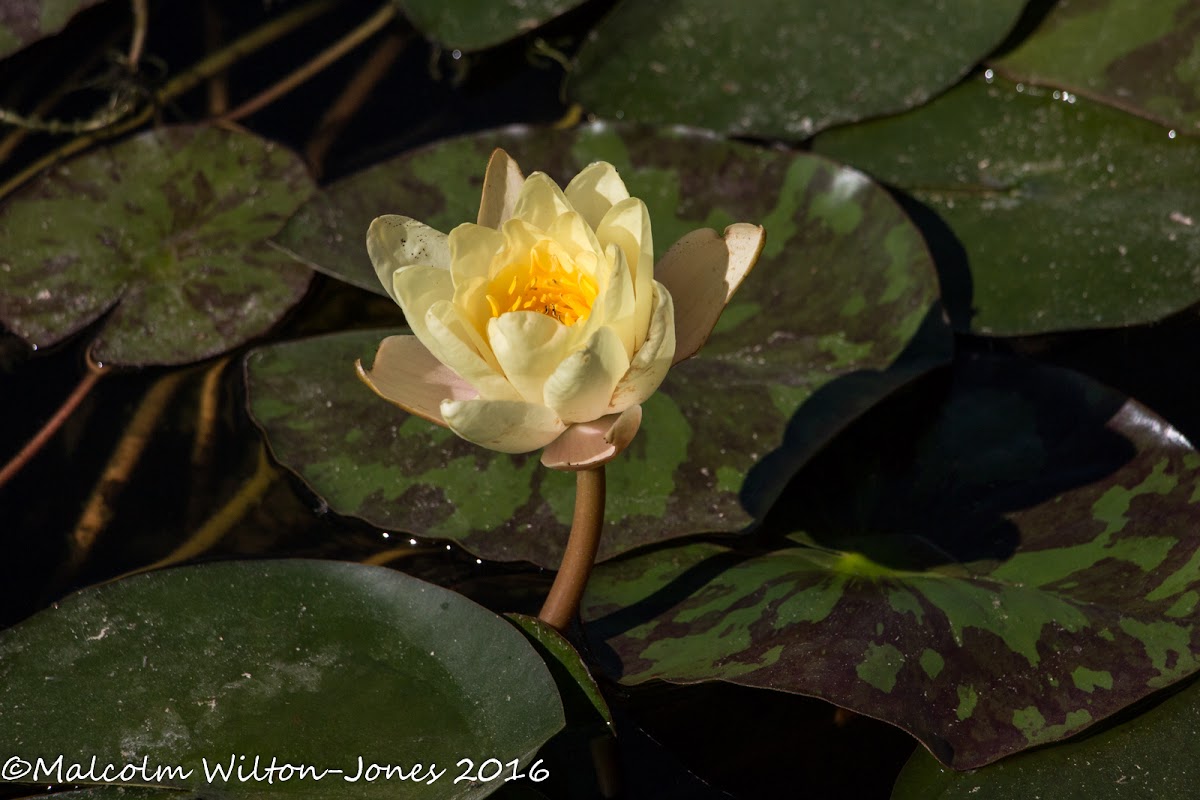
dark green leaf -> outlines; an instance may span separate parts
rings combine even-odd
[[[1040,797],[1050,800],[1129,800],[1156,797],[1190,797],[1200,783],[1200,739],[1197,735],[1197,721],[1200,717],[1200,687],[1194,685],[1125,723],[1086,737],[1008,759],[980,770],[964,773],[946,769],[922,749],[915,752],[898,779],[891,800],[1005,800]]]
[[[919,235],[888,195],[859,173],[811,156],[758,149],[699,134],[594,125],[572,132],[509,130],[439,143],[354,176],[315,198],[282,233],[282,243],[326,271],[366,285],[376,280],[362,244],[369,221],[380,213],[406,213],[444,231],[475,217],[484,165],[494,146],[506,147],[528,171],[543,169],[562,183],[593,160],[609,160],[650,210],[657,254],[689,230],[744,221],[762,223],[768,231],[764,255],[727,310],[701,355],[673,368],[659,393],[646,404],[642,428],[629,450],[609,466],[607,532],[601,544],[602,559],[662,539],[710,530],[737,531],[765,512],[793,471],[841,427],[894,388],[949,356],[950,341],[940,319],[935,275]],[[358,333],[339,338],[293,343],[258,351],[247,362],[251,409],[280,461],[294,470],[337,512],[362,517],[379,527],[456,540],[478,556],[558,567],[572,511],[573,477],[541,469],[535,456],[511,458],[477,448],[374,397],[353,375],[353,361],[373,361],[372,335]]]
[[[23,2],[11,2],[0,4],[0,59],[34,42],[58,32],[81,10],[96,4],[100,0],[27,0]]]
[[[1176,431],[1144,408],[1075,374],[1006,360],[963,365],[945,404],[935,407],[921,394],[917,416],[882,406],[798,476],[786,508],[798,532],[778,549],[756,557],[710,543],[676,547],[597,567],[585,597],[584,613],[596,652],[613,654],[601,665],[623,682],[720,680],[820,697],[904,728],[956,769],[978,766],[1018,751],[1064,738],[1200,668],[1200,633],[1193,624],[1200,591],[1200,456]]]
[[[0,321],[37,348],[55,344],[102,318],[92,350],[96,360],[118,365],[177,364],[199,360],[229,350],[267,331],[305,292],[312,273],[267,242],[313,189],[303,164],[288,150],[248,134],[201,128],[177,128],[148,132],[57,167],[17,192],[0,209],[0,239],[6,243],[0,261],[5,290],[0,296]]]
[[[582,4],[583,0],[394,0],[408,18],[423,34],[443,47],[470,51],[479,50],[502,43],[534,29],[548,21]]]
[[[64,755],[64,763],[134,764],[194,770],[191,776],[151,775],[150,785],[192,788],[207,797],[477,798],[494,792],[504,781],[455,783],[458,759],[527,761],[563,724],[562,707],[549,672],[519,630],[461,596],[391,570],[333,561],[254,561],[211,564],[144,575],[74,595],[0,635],[0,752],[30,761]],[[404,774],[449,770],[432,784],[400,778],[350,781],[358,772],[360,755],[366,764],[403,765]],[[272,760],[337,772],[268,782],[260,776]],[[258,756],[260,778],[207,781],[205,762],[237,766],[242,755],[247,776]],[[68,776],[65,783],[98,783]],[[144,785],[142,777],[116,782]]]
[[[1181,127],[1183,132],[1200,133],[1200,71],[1197,56],[1200,39],[1200,5],[1194,0],[1059,0],[1031,37],[1017,49],[990,64],[1008,77],[1093,97],[1103,102]]]
[[[570,92],[591,112],[610,118],[656,123],[685,123],[733,134],[796,140],[835,124],[904,110],[919,105],[955,83],[1007,35],[1025,4],[1024,0],[919,0],[902,3],[879,0],[835,4],[824,0],[796,0],[784,3],[732,3],[727,0],[694,0],[673,3],[623,2],[584,45],[569,83]]]
[[[1200,300],[1200,184],[1193,177],[1200,172],[1200,140],[1179,136],[1172,138],[1166,128],[1080,98],[1055,99],[1049,90],[976,80],[907,115],[825,133],[815,143],[816,150],[864,169],[883,181],[898,186],[933,208],[949,225],[965,249],[973,292],[974,317],[955,321],[955,326],[983,334],[1019,335],[1051,331],[1124,326],[1159,320]]]
[[[558,680],[561,697],[574,699],[577,707],[586,707],[607,724],[612,725],[612,715],[598,685],[580,655],[566,638],[553,627],[537,618],[526,615],[513,613],[507,615],[512,622],[521,628],[541,654]]]

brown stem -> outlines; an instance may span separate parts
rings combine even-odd
[[[107,368],[89,360],[87,373],[57,411],[43,426],[38,432],[0,471],[0,486],[4,485],[26,465],[42,448],[48,442],[94,387]]]
[[[605,477],[604,466],[598,468],[578,471],[574,517],[566,549],[557,575],[538,618],[561,631],[565,630],[577,611],[598,550],[604,519],[605,495]]]
[[[204,5],[204,35],[206,52],[219,51],[223,40],[223,20],[214,0],[207,0]],[[228,73],[224,70],[212,76],[207,85],[209,114],[218,117],[229,109],[229,90]]]
[[[233,121],[241,119],[263,108],[302,84],[350,52],[385,26],[396,15],[396,6],[388,1],[375,14],[344,37],[268,89],[223,115],[220,119],[224,121]]]
[[[155,104],[160,106],[225,70],[233,63],[277,40],[315,17],[328,11],[336,4],[336,0],[310,0],[307,4],[299,6],[231,43],[218,52],[210,54],[184,73],[168,81],[155,95]],[[104,130],[87,133],[69,141],[30,164],[0,185],[0,200],[44,170],[86,149],[96,142],[133,130],[153,118],[155,106],[148,106],[132,116]]]
[[[373,89],[386,75],[392,64],[401,53],[407,40],[397,32],[386,36],[324,114],[318,124],[313,135],[305,149],[305,157],[312,172],[319,178],[322,172],[326,155],[334,142],[354,115],[363,105]]]
[[[131,7],[133,19],[133,31],[126,61],[131,71],[136,71],[144,49],[149,17],[148,0],[131,0]]]

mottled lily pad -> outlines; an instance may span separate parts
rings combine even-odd
[[[1043,84],[1090,97],[1126,110],[1154,118],[1195,134],[1200,133],[1200,6],[1192,0],[1059,0],[1034,33],[1016,50],[989,64],[1011,79]]]
[[[732,134],[796,140],[828,126],[913,108],[954,84],[1006,37],[1025,5],[1025,0],[919,0],[901,3],[885,0],[833,3],[822,0],[794,0],[784,3],[732,3],[727,0],[692,0],[686,3],[625,2],[619,5],[584,45],[568,81],[569,92],[589,111],[610,119],[695,125]]]
[[[889,403],[866,417],[797,477],[779,523],[799,531],[765,554],[742,553],[713,543],[675,546],[596,568],[583,603],[588,634],[603,670],[629,684],[658,679],[685,683],[718,680],[819,697],[896,725],[915,735],[943,762],[960,769],[980,766],[1012,753],[1069,736],[1200,669],[1200,632],[1195,625],[1200,585],[1200,455],[1171,427],[1139,404],[1073,373],[1008,360],[963,364],[941,406],[920,393],[911,411]]]
[[[481,50],[504,42],[535,29],[550,20],[582,4],[583,0],[394,0],[414,26],[427,37],[444,47],[470,51]]]
[[[552,677],[521,631],[459,595],[391,570],[337,562],[259,561],[211,564],[143,575],[76,595],[0,634],[0,749],[35,765],[37,758],[63,757],[64,777],[4,776],[41,784],[119,784],[187,788],[207,797],[402,798],[479,798],[494,792],[514,770],[524,773],[536,751],[564,725],[562,708]],[[87,768],[93,755],[99,765],[147,764],[152,773],[114,780],[64,772],[75,762]],[[503,774],[491,780],[454,782],[471,758],[473,776],[486,759],[498,759]],[[366,771],[373,764],[399,766],[389,779]],[[312,770],[286,769],[264,778],[272,760]],[[233,777],[209,776],[217,762],[234,768]]]
[[[284,148],[248,134],[192,127],[148,132],[56,167],[10,197],[0,208],[0,271],[5,289],[0,295],[0,321],[36,348],[56,344],[99,320],[91,352],[101,362],[122,365],[177,364],[199,360],[228,350],[266,332],[304,295],[312,272],[266,242],[312,192],[312,183],[299,159]]]
[[[920,236],[887,194],[859,173],[809,155],[758,149],[687,131],[660,132],[595,125],[572,132],[509,130],[440,143],[354,176],[316,197],[282,233],[282,243],[328,273],[378,285],[362,243],[371,217],[386,212],[406,213],[443,230],[475,217],[483,168],[493,147],[504,146],[528,169],[542,168],[561,182],[595,159],[616,164],[632,193],[647,200],[658,254],[689,230],[750,220],[768,229],[766,250],[700,355],[673,368],[659,393],[646,404],[642,428],[629,450],[609,466],[607,531],[601,545],[602,559],[662,539],[706,531],[737,531],[765,512],[797,466],[844,425],[902,382],[948,358],[951,342],[941,322],[935,276]],[[536,457],[508,457],[481,449],[379,400],[353,376],[354,359],[370,363],[383,331],[291,343],[259,350],[246,362],[250,407],[279,461],[295,471],[339,513],[361,517],[382,528],[456,540],[478,556],[558,567],[572,511],[573,476],[541,469]]]
[[[1039,797],[1061,800],[1127,800],[1154,797],[1189,797],[1200,783],[1200,737],[1196,737],[1196,721],[1200,716],[1200,687],[1194,685],[1129,721],[1081,739],[1030,753],[1025,753],[977,771],[964,773],[945,768],[922,749],[914,754],[897,780],[892,800],[1005,800]]]
[[[1007,335],[1126,326],[1159,320],[1200,301],[1200,153],[1200,140],[1171,134],[1161,126],[1084,99],[1001,82],[980,79],[965,84],[923,108],[895,118],[858,125],[822,134],[814,144],[818,151],[866,170],[880,180],[900,187],[938,212],[964,246],[973,292],[973,317],[953,320],[956,327],[984,334]]]
[[[23,0],[19,2],[0,3],[0,58],[5,57],[41,39],[54,34],[64,28],[73,16],[81,10],[97,4],[100,0]]]

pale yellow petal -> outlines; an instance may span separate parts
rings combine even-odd
[[[572,210],[563,192],[553,180],[543,173],[535,172],[527,178],[521,188],[514,206],[512,217],[523,220],[542,231],[548,230],[558,216]]]
[[[428,348],[433,355],[472,385],[482,399],[497,400],[521,400],[521,396],[496,366],[490,363],[481,350],[481,346],[485,346],[477,332],[463,320],[459,312],[451,302],[441,301],[430,307],[425,320],[429,338]]]
[[[664,379],[673,361],[673,356],[676,349],[676,328],[672,298],[671,294],[659,283],[654,282],[654,300],[648,334],[645,342],[632,361],[629,369],[615,387],[608,410],[612,412],[619,412],[633,405],[640,405],[656,391]]]
[[[578,212],[568,212],[561,215],[554,221],[546,232],[549,237],[559,243],[573,260],[585,254],[592,255],[598,255],[604,252],[595,233]]]
[[[611,327],[602,327],[594,334],[583,349],[571,353],[545,381],[544,401],[564,422],[573,423],[592,421],[608,413],[608,406],[617,384],[630,368],[630,362],[620,338]]]
[[[488,340],[500,366],[509,381],[526,401],[542,405],[544,382],[567,355],[568,329],[557,320],[544,314],[528,311],[508,312],[490,320],[488,326]]]
[[[453,298],[454,290],[451,274],[448,269],[425,266],[409,266],[397,270],[393,277],[393,295],[403,311],[407,322],[413,332],[427,348],[432,349],[428,330],[425,319],[428,309],[435,303]]]
[[[536,244],[546,238],[545,232],[534,227],[524,219],[513,218],[506,221],[501,227],[504,243],[502,248],[493,261],[492,277],[506,266],[515,263],[529,263],[531,251]]]
[[[503,234],[495,229],[471,223],[463,223],[452,230],[447,238],[450,255],[450,269],[456,285],[478,278],[487,278],[493,260],[502,249],[505,241]]]
[[[440,411],[447,425],[462,438],[487,448],[508,453],[525,453],[542,448],[554,441],[567,427],[551,410],[542,405],[523,402],[477,400],[452,400],[441,403]]]
[[[387,215],[375,218],[369,227],[366,240],[368,254],[383,287],[393,299],[398,301],[394,288],[394,276],[397,271],[408,266],[419,265],[448,269],[450,265],[450,253],[446,235],[418,221],[399,215]]]
[[[597,236],[602,245],[616,244],[624,253],[632,279],[635,298],[633,321],[635,350],[640,349],[645,338],[649,322],[653,295],[654,268],[653,263],[653,240],[648,209],[639,198],[628,198],[613,205],[597,227]]]
[[[708,228],[688,233],[672,246],[656,266],[656,276],[667,288],[674,302],[676,342],[674,359],[676,363],[697,353],[710,334],[727,302],[755,264],[765,242],[765,233],[762,227],[745,223],[737,223],[726,228],[723,236]]]
[[[571,206],[581,214],[589,225],[594,229],[598,228],[600,222],[611,207],[629,198],[628,190],[614,167],[606,162],[593,162],[574,177],[567,186],[564,193]]]
[[[476,397],[476,391],[456,373],[436,358],[413,336],[400,335],[387,338],[380,344],[371,369],[367,370],[360,361],[355,361],[358,377],[377,394],[408,412],[440,425],[446,426],[439,407],[444,400],[468,400]]]
[[[524,179],[516,162],[504,150],[497,148],[491,155],[486,170],[477,220],[478,225],[496,229],[511,216]]]
[[[639,429],[642,417],[642,406],[635,405],[618,414],[611,414],[591,422],[575,424],[546,447],[541,457],[542,464],[548,468],[567,471],[576,471],[601,466],[619,455],[631,442]]]
[[[575,334],[571,342],[572,348],[577,348],[590,339],[600,327],[611,327],[618,334],[628,357],[632,358],[634,351],[634,328],[635,298],[632,280],[622,251],[616,244],[610,244],[600,262],[598,280],[600,291],[589,317]]]

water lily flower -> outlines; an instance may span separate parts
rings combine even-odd
[[[670,366],[698,352],[730,297],[754,264],[765,240],[762,227],[741,223],[728,227],[723,236],[707,228],[684,235],[655,266],[649,213],[642,200],[630,196],[613,165],[600,161],[587,166],[563,189],[540,171],[525,178],[509,154],[497,149],[488,163],[477,222],[460,224],[447,235],[409,217],[394,215],[376,217],[367,234],[367,251],[385,289],[401,307],[414,335],[392,336],[382,341],[371,370],[357,364],[359,377],[383,398],[474,443],[506,453],[523,453],[545,448],[541,461],[550,468],[574,470],[595,468],[621,453],[641,424],[641,404],[657,390]]]

